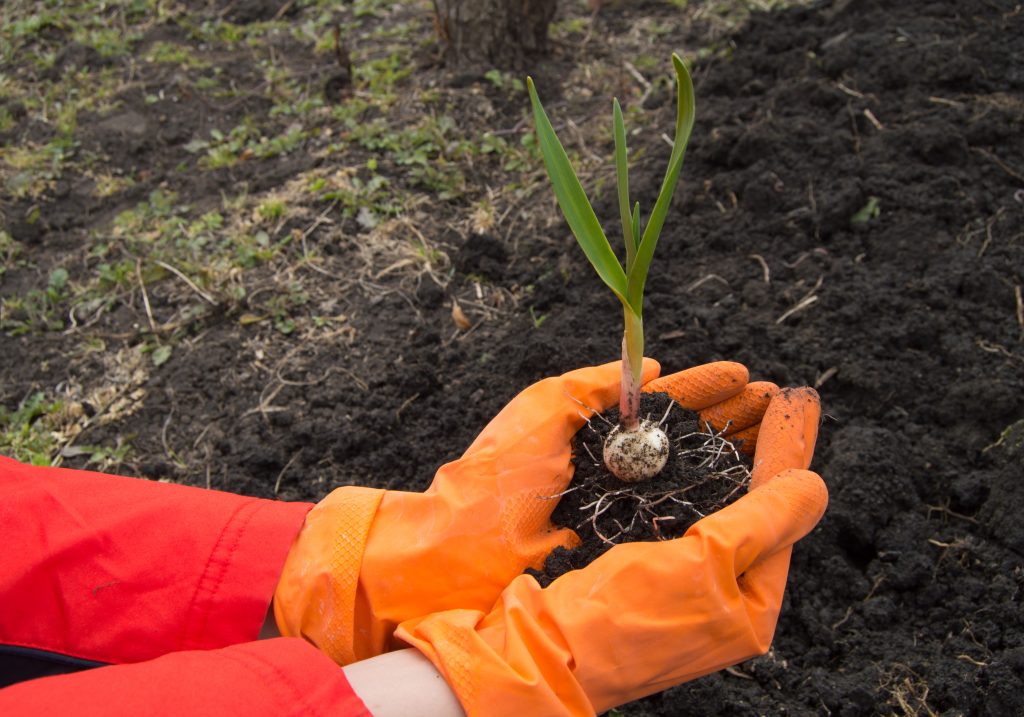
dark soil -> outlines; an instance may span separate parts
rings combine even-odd
[[[557,42],[551,63],[534,73],[553,118],[607,116],[607,96],[557,101],[574,88],[559,82],[608,69],[635,102],[637,86],[621,64],[635,55],[617,43],[640,42],[659,57],[713,48],[695,67],[698,117],[679,188],[647,287],[648,352],[671,371],[720,358],[744,362],[754,378],[818,388],[825,416],[813,465],[830,487],[830,507],[820,526],[796,547],[773,649],[766,656],[622,707],[625,715],[1020,715],[1024,709],[1024,388],[1024,12],[1015,0],[943,0],[896,3],[840,0],[752,15],[740,29],[723,34],[704,4],[627,3],[599,14],[588,42]],[[134,450],[115,470],[268,497],[314,501],[344,483],[422,491],[439,465],[458,456],[493,414],[523,387],[549,374],[617,358],[621,310],[586,264],[536,176],[530,215],[511,200],[496,207],[510,212],[479,241],[463,229],[474,205],[468,200],[432,201],[418,227],[448,253],[452,273],[444,289],[429,280],[381,291],[338,287],[336,280],[306,271],[313,301],[333,302],[319,313],[345,312],[352,332],[307,343],[237,319],[246,306],[220,305],[198,317],[167,363],[152,370],[124,418],[94,426],[80,442],[106,445],[124,437]],[[51,190],[38,223],[28,202],[4,200],[7,231],[24,245],[32,265],[2,275],[4,297],[37,285],[88,236],[162,184],[200,206],[228,188],[261,191],[326,160],[300,153],[211,172],[174,172],[189,136],[212,124],[229,130],[233,115],[267,112],[258,93],[224,108],[166,99],[147,104],[141,88],[128,95],[120,118],[97,118],[80,140],[136,172],[137,184],[105,201],[89,199],[87,177],[65,177]],[[83,385],[112,370],[108,362],[147,322],[137,297],[120,303],[91,329],[104,332],[105,352],[85,351],[73,329],[0,337],[0,399],[10,408],[37,388]],[[446,87],[457,123],[517,133],[527,126],[525,95],[509,100],[485,85],[474,94],[428,63],[406,78],[407,87]],[[634,138],[632,185],[643,207],[652,207],[668,152],[658,133],[673,126],[672,101],[650,93],[657,129]],[[362,232],[352,217],[340,216],[308,235],[309,246],[338,261],[353,256]],[[450,300],[471,298],[479,286],[517,300],[472,317],[471,331],[454,330]],[[466,176],[482,189],[507,181],[500,164],[480,162]],[[618,220],[610,182],[594,197],[608,228]],[[39,129],[12,108],[16,124],[3,141],[20,142]],[[242,87],[259,84],[241,63],[224,68]],[[611,133],[588,149],[610,158]],[[157,286],[150,297],[156,313],[170,297]],[[290,46],[290,62],[322,62]]]
[[[658,475],[646,481],[624,483],[607,469],[601,457],[605,440],[618,422],[620,413],[617,407],[591,419],[576,435],[573,453],[574,476],[552,515],[554,525],[572,528],[581,538],[581,545],[571,550],[560,548],[549,556],[542,571],[530,571],[544,587],[565,572],[584,567],[617,544],[649,540],[667,540],[679,537],[697,520],[735,501],[746,491],[750,480],[750,461],[739,452],[738,448],[699,422],[697,414],[680,408],[666,393],[642,395],[640,415],[644,419],[658,424],[669,438],[670,450],[665,466]]]

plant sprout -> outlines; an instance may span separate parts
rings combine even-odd
[[[612,290],[623,306],[624,326],[622,345],[623,366],[620,399],[620,423],[605,442],[604,459],[609,469],[622,480],[633,482],[655,476],[664,465],[668,454],[668,439],[655,423],[640,420],[639,414],[643,349],[643,293],[650,265],[675,189],[694,122],[695,107],[692,80],[680,57],[673,52],[672,58],[677,80],[677,116],[674,142],[667,170],[653,210],[644,226],[641,221],[639,202],[630,209],[626,137],[621,108],[617,99],[613,99],[613,129],[619,210],[624,241],[626,262],[624,269],[609,242],[539,99],[531,77],[527,79],[539,145],[559,206],[580,246],[604,283]]]

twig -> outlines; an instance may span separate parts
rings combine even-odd
[[[260,413],[266,421],[266,414],[272,412],[278,412],[288,410],[285,407],[273,406],[272,402],[284,387],[284,384],[278,382],[270,392],[269,396],[265,395],[271,384],[268,384],[261,392],[260,400],[258,405],[242,414],[242,418],[256,413]]]
[[[838,373],[838,366],[832,366],[819,375],[815,381],[814,386],[815,390],[819,388]]]
[[[567,119],[567,126],[575,136],[580,147],[580,149],[596,162],[601,162],[601,158],[592,151],[590,149],[580,128],[572,119]]]
[[[804,298],[804,299],[777,318],[775,322],[777,324],[781,323],[791,316],[807,308],[816,302],[819,298],[815,295],[813,295]]]
[[[302,238],[304,240],[319,226],[324,223],[333,224],[334,222],[327,218],[331,211],[336,207],[339,202],[339,199],[334,199],[328,207],[316,217],[312,224],[303,231]],[[304,247],[304,255],[305,253],[305,245]]]
[[[876,129],[880,131],[884,129],[882,124],[871,111],[870,109],[866,108],[863,110],[863,114]]]
[[[417,392],[404,401],[395,412],[395,417],[397,421],[400,418],[403,411],[407,408],[416,400],[420,397],[420,393]]]
[[[216,301],[204,292],[183,273],[173,266],[161,260],[155,260],[155,263],[173,273],[186,283],[190,288],[211,305],[216,305]]]
[[[721,276],[714,274],[708,274],[690,284],[685,290],[688,293],[692,293],[691,292],[705,283],[712,280],[720,282],[726,286],[731,288],[729,282]]]
[[[851,616],[853,611],[853,606],[849,606],[846,611],[843,617],[838,621],[830,626],[831,631],[833,632],[846,622]]]
[[[791,269],[795,268],[810,256],[810,252],[803,252],[792,262],[782,262],[784,266]]]
[[[964,103],[958,101],[940,97],[936,96],[931,96],[927,99],[931,102],[936,104],[940,104],[956,108],[964,107]]]
[[[726,667],[725,672],[738,678],[746,680],[754,680],[755,678],[741,671],[736,667]]]
[[[981,258],[991,243],[993,239],[992,229],[995,223],[997,222],[1004,211],[1002,207],[996,214],[988,219],[985,224],[985,233],[986,237],[983,241],[981,246],[979,249],[977,256]]]
[[[971,147],[971,149],[985,157],[994,163],[1009,175],[1024,184],[1024,176],[1010,167],[994,154],[980,147]]]
[[[988,663],[976,660],[968,655],[964,654],[957,655],[957,659],[968,662],[978,667],[982,667],[983,668],[988,666]]]
[[[856,98],[861,99],[864,97],[864,94],[858,91],[852,89],[848,87],[841,82],[837,82],[836,85],[839,90],[848,95]]]
[[[770,269],[764,257],[758,254],[750,254],[748,257],[758,262],[762,269],[763,275],[763,279],[766,284],[770,284]]]
[[[141,260],[137,259],[135,268],[137,279],[140,287],[146,314],[150,327],[154,334],[157,333],[157,329],[152,312],[148,294],[141,273]]]
[[[274,495],[278,494],[283,476],[302,452],[302,447],[299,450],[295,452],[279,473],[276,479],[274,487]]]
[[[289,0],[284,3],[273,17],[272,21],[277,21],[281,19],[291,8],[295,4],[296,0]]]
[[[924,504],[928,511],[928,517],[930,518],[933,512],[948,515],[977,525],[978,521],[975,517],[956,512],[949,508],[949,500],[947,499],[945,503],[938,505]]]
[[[645,95],[651,91],[652,85],[637,69],[633,64],[628,61],[624,61],[624,66],[627,71],[643,88],[645,92]]]
[[[1000,354],[1011,360],[1024,362],[1024,357],[1019,356],[1011,352],[1003,346],[989,342],[978,337],[975,342],[980,349],[988,353],[993,353]]]
[[[161,432],[161,442],[164,449],[165,453],[172,461],[177,462],[174,452],[170,449],[167,434],[169,426],[173,418],[175,408],[173,401],[168,415],[163,424]]]

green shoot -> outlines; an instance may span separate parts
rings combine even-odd
[[[672,59],[677,81],[677,116],[673,146],[665,176],[654,207],[645,225],[641,225],[639,202],[630,209],[626,136],[622,113],[617,99],[613,100],[613,131],[620,217],[625,246],[626,266],[621,265],[605,234],[541,103],[531,78],[527,79],[539,144],[558,203],[576,239],[601,279],[612,290],[624,307],[624,328],[622,348],[623,377],[620,401],[621,424],[624,430],[635,430],[639,424],[640,383],[644,342],[642,313],[644,288],[652,259],[678,181],[695,116],[694,90],[689,72],[678,55],[673,54]]]

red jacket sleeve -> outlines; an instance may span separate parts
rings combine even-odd
[[[0,524],[3,536],[0,558],[0,644],[103,663],[136,663],[181,650],[208,650],[257,639],[288,551],[311,505],[270,501],[189,487],[74,470],[28,466],[0,456]]]
[[[125,715],[221,717],[240,714],[247,717],[312,716],[356,717],[370,714],[348,684],[343,671],[321,652],[298,638],[281,638],[208,651],[176,652],[145,663],[102,667],[73,674],[30,681],[0,690],[0,713],[8,716],[61,717],[72,714],[78,717],[107,717]]]
[[[0,690],[1,715],[267,715],[368,715],[338,666],[304,640],[285,638],[255,642],[289,549],[311,505],[260,500],[219,492],[80,471],[28,466],[0,456],[0,524],[3,534],[0,562],[0,649],[26,650],[115,665],[30,681]]]

